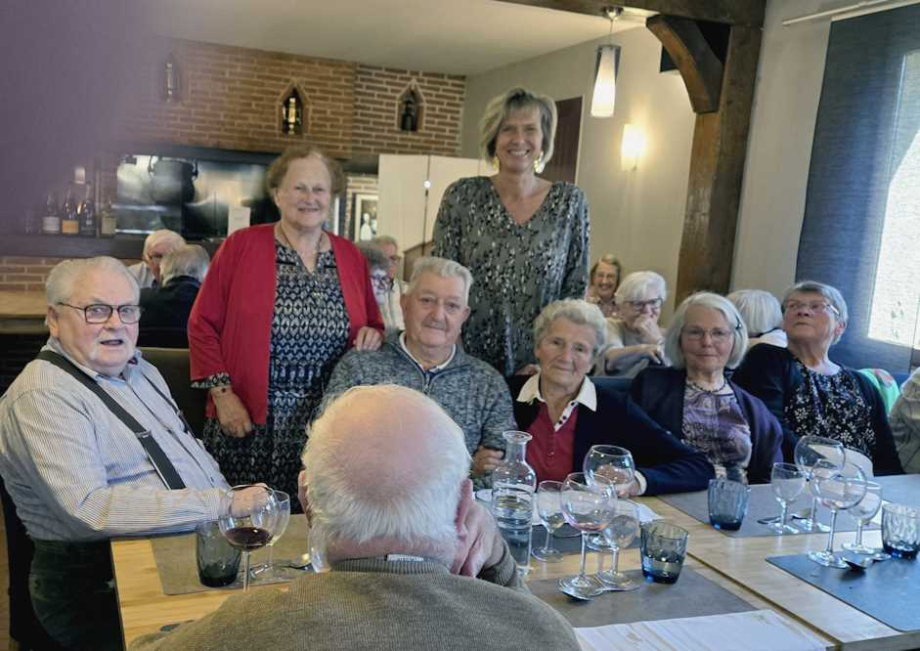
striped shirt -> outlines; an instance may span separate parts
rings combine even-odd
[[[31,538],[42,540],[85,541],[124,536],[192,530],[198,522],[217,518],[220,492],[227,485],[214,461],[195,438],[186,432],[173,407],[150,385],[149,378],[167,397],[170,392],[160,373],[137,352],[120,377],[103,376],[77,363],[78,367],[92,377],[154,437],[188,488],[170,491],[165,487],[135,434],[88,389],[64,370],[42,360],[31,361],[0,400],[0,473]],[[58,341],[51,337],[44,349],[55,351],[76,362],[64,353]]]

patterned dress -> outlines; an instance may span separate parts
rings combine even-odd
[[[558,299],[583,297],[586,288],[589,236],[588,206],[582,191],[574,184],[559,182],[552,185],[543,203],[527,223],[517,224],[503,204],[489,177],[470,177],[455,182],[445,192],[434,228],[434,255],[454,260],[469,268],[474,278],[469,301],[471,314],[464,328],[463,342],[466,352],[487,362],[504,375],[510,375],[533,360],[533,322],[544,306]]]
[[[796,359],[803,381],[784,408],[786,420],[797,436],[820,436],[840,441],[846,447],[855,449],[872,459],[876,444],[876,434],[870,407],[865,400],[853,371],[842,369],[834,375],[827,375],[815,372]]]
[[[330,251],[320,253],[313,273],[307,269],[296,252],[276,242],[277,289],[271,330],[267,422],[264,426],[255,426],[251,434],[243,438],[234,438],[223,434],[218,419],[207,419],[203,437],[207,450],[213,455],[230,485],[263,482],[294,497],[297,493],[296,481],[301,465],[300,457],[306,440],[305,429],[321,400],[334,365],[347,349],[349,324],[334,254]],[[228,383],[232,379],[222,374],[194,384],[200,388]],[[294,498],[292,508],[299,509]]]

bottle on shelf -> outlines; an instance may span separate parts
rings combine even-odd
[[[97,236],[97,226],[98,228],[92,184],[88,183],[85,186],[85,197],[79,208],[78,214],[79,220],[79,234],[82,236],[93,237]]]
[[[64,203],[61,210],[61,233],[70,236],[74,236],[79,234],[79,221],[77,211],[77,205],[73,195],[73,191],[69,188],[66,193]]]
[[[100,237],[115,237],[117,228],[117,219],[111,204],[111,199],[107,197],[103,203],[99,217]]]
[[[532,437],[527,432],[510,431],[502,433],[507,445],[503,461],[492,473],[492,497],[491,508],[500,532],[510,549],[520,574],[525,575],[529,572],[529,563],[532,539],[532,523],[536,485],[536,475],[533,468],[526,463],[526,444]]]
[[[61,218],[58,205],[57,198],[53,191],[48,193],[45,203],[45,207],[42,219],[41,230],[42,234],[51,235],[59,235],[61,232]]]

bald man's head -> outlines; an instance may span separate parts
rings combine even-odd
[[[376,539],[395,541],[410,546],[436,547],[446,553],[456,540],[455,517],[462,483],[469,473],[470,460],[460,428],[433,400],[406,387],[387,385],[353,388],[336,399],[312,425],[303,457],[315,535],[322,537],[327,545],[360,546]]]

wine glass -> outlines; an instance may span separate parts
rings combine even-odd
[[[805,475],[807,480],[812,481],[812,469],[820,459],[839,469],[843,468],[846,458],[845,448],[841,442],[830,438],[813,436],[804,436],[799,439],[794,450],[794,462]],[[801,530],[811,532],[829,532],[829,527],[817,521],[816,514],[819,501],[817,497],[813,497],[811,511],[808,518],[799,519],[797,525]]]
[[[562,562],[563,554],[557,550],[553,549],[552,533],[564,524],[564,517],[562,512],[561,499],[562,482],[546,480],[539,483],[536,498],[538,514],[547,532],[544,547],[532,549],[532,555],[538,560],[545,562]]]
[[[596,577],[585,575],[586,549],[586,533],[603,531],[613,517],[616,505],[616,493],[611,481],[599,474],[591,481],[585,473],[572,473],[566,477],[561,490],[562,511],[566,521],[582,533],[582,541],[579,572],[577,576],[562,578],[559,582],[560,589],[565,593],[583,599],[589,599],[604,591],[604,587]]]
[[[618,563],[620,550],[631,544],[638,534],[640,525],[638,514],[638,506],[635,502],[619,499],[616,504],[614,517],[603,531],[604,535],[611,547],[613,558],[612,570],[599,572],[597,576],[604,585],[615,591],[628,591],[640,587],[640,583],[631,579],[618,571]]]
[[[882,486],[876,482],[866,481],[866,492],[862,500],[850,510],[850,515],[857,520],[857,533],[855,542],[845,543],[841,546],[846,550],[871,556],[873,560],[886,560],[891,557],[881,549],[864,545],[862,540],[864,526],[874,518],[882,506]]]
[[[278,504],[277,521],[271,540],[267,543],[268,551],[268,557],[266,562],[260,564],[254,568],[252,572],[253,576],[264,574],[264,578],[268,579],[281,577],[284,573],[279,571],[273,564],[273,548],[275,544],[283,535],[288,525],[291,512],[291,499],[288,493],[275,490],[274,494]]]
[[[778,521],[767,523],[767,527],[781,534],[789,533],[796,534],[800,531],[787,524],[788,508],[789,503],[794,501],[803,491],[805,484],[805,474],[794,464],[776,461],[773,465],[771,476],[771,487],[775,498],[781,506],[781,514]]]
[[[244,558],[244,591],[248,590],[250,574],[250,557],[251,551],[262,547],[270,541],[278,521],[278,504],[273,490],[263,485],[239,485],[226,490],[221,495],[218,520],[220,531],[231,545],[242,550]]]
[[[852,508],[862,500],[866,493],[866,477],[862,470],[854,464],[847,462],[842,469],[838,468],[831,462],[819,460],[812,469],[813,476],[812,489],[820,503],[831,510],[831,522],[826,550],[819,552],[809,552],[808,557],[814,562],[824,566],[844,569],[848,567],[842,558],[833,552],[833,544],[837,515],[839,511]]]
[[[594,445],[589,450],[583,462],[584,473],[592,480],[597,475],[602,475],[608,479],[614,484],[617,496],[626,497],[630,485],[635,479],[635,463],[629,449],[612,445]],[[605,551],[611,549],[603,535],[588,535],[587,544],[589,548],[600,551]],[[599,565],[598,571],[602,571],[601,564],[603,560],[602,554],[598,557]]]

